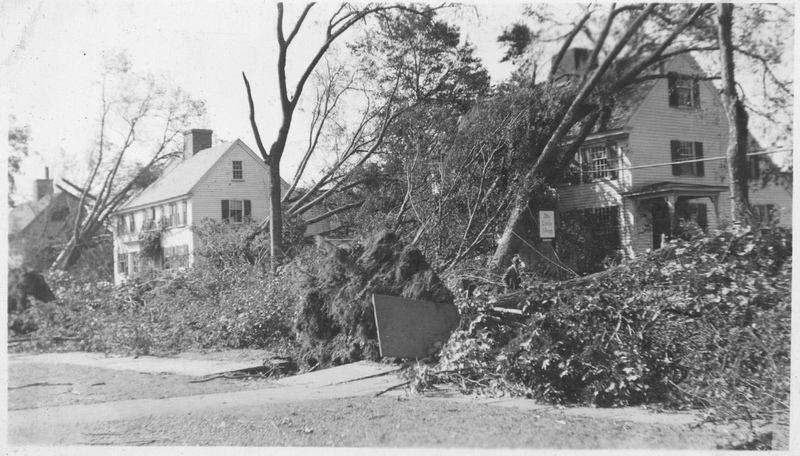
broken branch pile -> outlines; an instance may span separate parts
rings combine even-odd
[[[450,381],[462,386],[465,392],[485,394],[513,393],[557,403],[586,403],[601,406],[627,405],[658,402],[676,406],[714,407],[719,414],[739,415],[744,409],[756,416],[767,417],[788,412],[791,293],[791,231],[773,227],[761,227],[750,230],[737,229],[719,232],[689,241],[675,241],[659,250],[605,272],[565,282],[541,284],[529,289],[523,306],[527,317],[521,325],[479,310],[486,305],[476,299],[459,302],[465,320],[443,348],[438,366],[420,375],[419,385]]]

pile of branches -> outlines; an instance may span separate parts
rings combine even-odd
[[[321,366],[336,365],[366,359],[377,360],[379,356],[375,319],[371,299],[373,293],[441,303],[453,303],[454,296],[434,271],[418,249],[404,245],[399,236],[391,232],[384,231],[375,235],[362,244],[339,248],[321,240],[320,249],[325,252],[322,256],[297,258],[293,264],[294,290],[302,290],[294,324],[295,337],[302,347],[301,356],[309,366]]]
[[[485,302],[470,299],[459,302],[465,320],[441,351],[438,366],[417,372],[418,388],[441,382],[455,382],[467,393],[524,395],[553,403],[579,403],[607,406],[659,403],[679,407],[712,407],[718,415],[737,416],[744,413],[763,418],[788,414],[790,381],[791,289],[791,231],[770,226],[745,230],[736,228],[687,241],[677,240],[641,258],[594,275],[563,282],[538,284],[528,289],[522,299],[523,321],[514,321],[485,312]]]

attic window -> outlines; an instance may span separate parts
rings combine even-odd
[[[690,76],[675,74],[677,73],[670,73],[668,78],[669,104],[672,107],[687,108],[700,108],[700,103],[699,83],[698,80]]]
[[[233,161],[232,164],[233,176],[233,180],[243,180],[243,166],[242,161]]]

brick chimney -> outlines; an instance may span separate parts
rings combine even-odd
[[[184,133],[184,159],[189,158],[196,154],[198,152],[212,147],[212,137],[213,131],[208,129],[192,129]]]
[[[34,183],[34,194],[37,201],[42,198],[53,193],[53,180],[49,178],[49,169],[47,166],[45,169],[45,179],[36,179]]]
[[[587,69],[588,60],[590,55],[590,50],[583,48],[570,48],[565,53],[559,65],[557,70],[554,74],[554,78],[557,79],[565,75],[576,76],[584,74]],[[555,63],[556,56],[553,56],[551,60],[551,64]]]

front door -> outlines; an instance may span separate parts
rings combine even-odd
[[[659,249],[662,245],[662,241],[671,238],[671,222],[669,208],[666,201],[660,200],[652,203],[652,212],[653,249]]]

